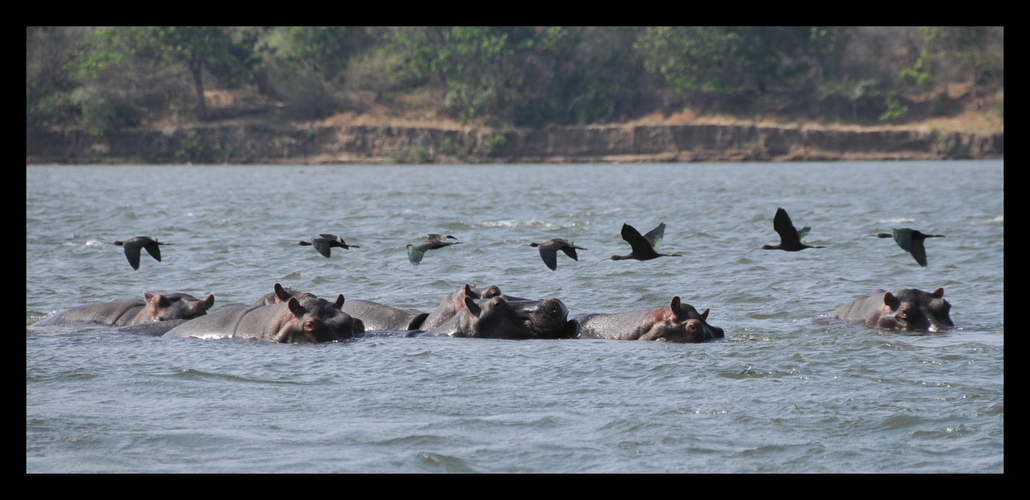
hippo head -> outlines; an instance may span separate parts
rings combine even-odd
[[[570,337],[575,333],[575,324],[567,320],[568,310],[562,301],[555,298],[543,300],[522,299],[509,301],[500,296],[487,299],[474,299],[466,296],[465,307],[457,314],[458,330],[455,336],[482,338],[517,339],[552,339]]]
[[[291,297],[286,301],[287,307],[286,318],[281,324],[273,341],[278,342],[317,343],[347,339],[364,332],[364,326],[361,321],[340,310],[346,300],[341,293],[335,303],[310,296],[306,296],[299,298]]]
[[[657,308],[652,312],[653,320],[649,325],[649,329],[640,336],[638,340],[652,340],[683,343],[698,343],[725,337],[723,329],[707,324],[706,320],[709,313],[708,307],[699,313],[692,305],[682,303],[679,296],[674,296],[668,308]]]
[[[209,294],[206,299],[202,301],[190,295],[181,293],[163,294],[152,294],[145,292],[144,297],[146,304],[133,320],[132,324],[184,319],[185,320],[192,319],[206,314],[206,311],[212,307],[215,299],[213,294]]]
[[[422,324],[422,328],[432,329],[443,324],[452,318],[465,307],[465,299],[470,298],[475,300],[499,297],[509,300],[526,300],[520,298],[504,295],[496,285],[491,285],[484,288],[479,288],[474,284],[470,285],[466,283],[456,291],[448,294]]]
[[[877,323],[877,328],[897,330],[937,332],[954,326],[950,318],[950,303],[943,299],[944,292],[943,288],[939,287],[931,293],[915,289],[904,289],[894,294],[886,291],[883,298],[883,303]]]

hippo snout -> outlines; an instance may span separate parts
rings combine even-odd
[[[724,338],[724,331],[722,328],[710,325],[707,325],[707,328],[705,329],[706,339],[707,340],[719,339]]]

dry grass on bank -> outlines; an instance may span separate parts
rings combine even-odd
[[[352,92],[340,97],[343,110],[323,119],[307,121],[302,120],[284,121],[278,111],[283,105],[252,90],[212,90],[205,93],[210,112],[233,115],[238,114],[243,120],[280,124],[289,123],[302,128],[353,125],[460,129],[471,127],[490,129],[480,122],[464,125],[452,118],[439,115],[439,105],[443,96],[429,91],[410,95],[377,95],[372,92]],[[1000,111],[1004,100],[1003,92],[979,98],[975,107],[969,98],[961,115],[931,118],[899,124],[881,124],[866,126],[836,122],[802,121],[785,121],[774,115],[760,115],[749,118],[726,115],[699,115],[690,108],[668,114],[657,112],[628,121],[623,125],[671,125],[694,124],[727,125],[755,125],[813,129],[846,130],[893,129],[990,134],[1004,132],[1004,121]],[[172,126],[171,119],[160,119],[148,124],[152,126]],[[951,88],[952,92],[966,90],[960,86]]]

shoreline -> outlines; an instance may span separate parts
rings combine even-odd
[[[1004,159],[1004,133],[986,134],[878,127],[856,130],[833,130],[801,126],[684,124],[672,125],[593,125],[535,130],[405,125],[339,124],[270,125],[264,122],[237,121],[158,128],[142,127],[121,130],[104,137],[95,137],[78,128],[27,131],[26,164],[170,164],[181,163],[276,164],[491,163],[785,162],[790,161],[862,161],[980,159]]]

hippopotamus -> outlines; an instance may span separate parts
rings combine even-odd
[[[555,298],[543,300],[517,299],[509,301],[498,295],[491,298],[475,299],[470,296],[464,296],[464,305],[457,313],[444,323],[422,334],[430,336],[443,336],[473,338],[516,339],[551,339],[568,338],[575,334],[575,324],[567,319],[568,311],[563,302]]]
[[[682,303],[679,296],[674,296],[669,306],[658,307],[619,313],[603,314],[594,313],[579,315],[573,318],[578,328],[576,338],[598,338],[620,340],[651,340],[684,343],[697,343],[725,337],[723,329],[706,323],[709,312],[707,308],[700,313],[691,305]]]
[[[301,298],[307,296],[312,297],[316,297],[314,294],[296,291],[291,288],[289,289],[284,289],[279,283],[275,283],[273,292],[270,292],[256,299],[251,305],[267,305],[287,302],[290,297]]]
[[[845,320],[861,320],[869,327],[888,330],[937,332],[954,326],[949,314],[951,305],[943,298],[944,290],[941,286],[930,293],[916,289],[905,289],[895,292],[889,292],[879,289],[866,296],[858,298],[835,310],[832,315]]]
[[[430,314],[426,313],[413,312],[365,300],[349,300],[341,307],[342,311],[359,320],[364,324],[365,331],[392,330],[417,330],[421,328],[425,320]]]
[[[453,317],[460,310],[466,306],[465,298],[480,299],[488,299],[499,296],[507,301],[522,301],[527,299],[505,295],[496,285],[480,288],[466,283],[463,287],[447,295],[433,312],[431,312],[419,328],[426,330],[431,330],[440,326]]]
[[[242,339],[255,339],[276,342],[318,343],[351,338],[364,332],[364,326],[360,321],[352,318],[341,310],[346,298],[341,294],[334,303],[316,297],[289,298],[286,302],[268,305],[230,306],[209,315],[182,324],[162,336],[169,338]]]
[[[126,299],[80,306],[65,310],[37,322],[37,326],[47,326],[71,323],[91,323],[120,326],[180,319],[191,319],[205,315],[214,303],[214,295],[210,294],[203,301],[185,293],[153,294],[144,292],[144,299]]]

